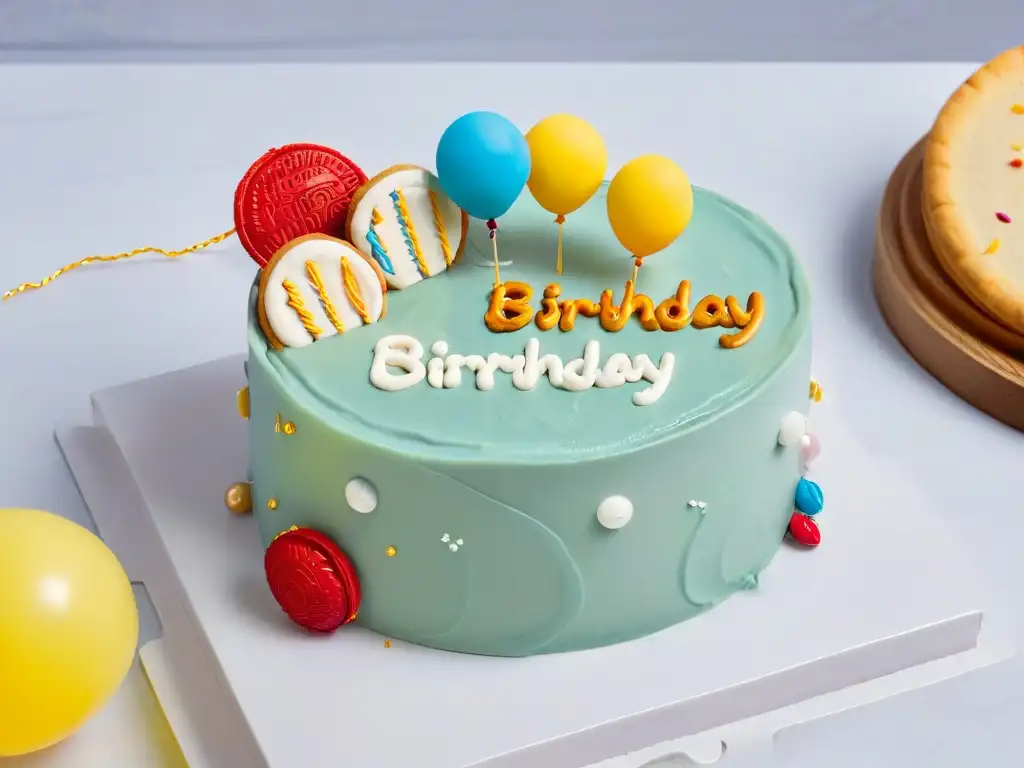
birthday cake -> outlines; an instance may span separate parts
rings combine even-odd
[[[399,165],[370,179],[334,150],[294,144],[266,155],[238,189],[235,220],[251,229],[245,246],[262,266],[248,302],[248,387],[239,393],[239,413],[249,420],[250,481],[230,487],[227,504],[235,511],[253,511],[263,541],[269,589],[289,617],[310,631],[331,631],[351,621],[390,638],[453,651],[509,657],[586,649],[642,637],[697,615],[739,590],[753,588],[787,536],[805,547],[819,544],[820,488],[803,476],[819,445],[806,426],[809,408],[819,391],[810,379],[811,301],[805,277],[786,242],[759,217],[711,191],[691,187],[683,172],[665,158],[638,157],[606,184],[603,146],[586,124],[542,123],[525,137],[495,115],[474,112],[454,123],[438,145],[437,172]],[[567,163],[573,189],[554,201],[558,162]]]

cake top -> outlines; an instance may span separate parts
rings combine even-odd
[[[434,459],[532,461],[543,455],[554,461],[615,455],[697,426],[734,406],[783,363],[809,329],[809,296],[804,277],[786,242],[760,218],[712,192],[694,190],[694,218],[682,237],[647,261],[638,272],[636,293],[649,297],[655,307],[678,294],[682,281],[689,283],[689,298],[681,314],[707,317],[673,331],[646,330],[638,314],[629,317],[619,330],[605,330],[601,317],[577,316],[571,330],[541,329],[537,321],[546,287],[560,286],[559,302],[580,298],[597,304],[603,291],[613,291],[615,306],[621,303],[633,262],[615,238],[606,213],[606,184],[564,224],[564,275],[557,276],[554,267],[558,233],[551,216],[530,195],[522,195],[501,220],[501,277],[505,286],[523,284],[533,291],[522,329],[495,334],[485,320],[493,297],[492,244],[485,223],[472,221],[461,258],[446,270],[407,289],[388,291],[386,314],[381,320],[295,348],[271,349],[258,321],[258,296],[253,296],[250,324],[250,354],[265,355],[301,408],[314,410],[328,426],[365,438],[368,443],[428,454]],[[553,353],[565,364],[577,358],[583,367],[588,348],[601,374],[615,354],[634,361],[640,354],[664,370],[666,357],[674,358],[671,371],[656,384],[646,379],[609,387],[595,383],[582,391],[556,387],[543,377],[528,391],[516,386],[513,373],[495,369],[489,388],[480,388],[479,374],[461,367],[458,387],[432,386],[426,375],[401,391],[371,384],[370,373],[380,342],[397,338],[415,340],[425,369],[433,358],[503,355],[525,357],[532,341],[539,357]],[[730,296],[745,311],[753,293],[760,295],[760,323],[752,331],[708,322]],[[389,249],[395,274],[407,273],[408,250]],[[442,257],[421,231],[420,244],[433,263]],[[639,408],[635,398],[662,385],[657,399]],[[721,340],[746,334],[747,342],[729,350]],[[392,368],[390,373],[400,378],[407,371]]]
[[[757,216],[708,191],[694,190],[682,169],[665,156],[641,155],[622,166],[609,183],[603,181],[608,158],[603,141],[591,125],[569,114],[546,117],[525,135],[501,115],[479,111],[456,119],[439,139],[435,173],[415,165],[396,165],[370,178],[342,154],[303,143],[273,150],[258,160],[236,191],[236,216],[247,250],[262,268],[250,311],[250,355],[263,356],[301,408],[315,411],[326,426],[364,439],[368,446],[393,447],[441,461],[565,461],[613,456],[672,436],[723,415],[776,370],[797,347],[809,328],[808,293],[802,274],[787,244]]]
[[[939,115],[926,144],[924,171],[924,217],[936,256],[947,272],[977,305],[1008,327],[1024,334],[1024,46],[1006,51],[978,70],[949,100]]]

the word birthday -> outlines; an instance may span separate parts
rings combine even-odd
[[[657,366],[645,353],[631,357],[624,353],[613,353],[601,366],[599,341],[591,340],[586,343],[582,356],[565,362],[555,354],[541,354],[539,341],[535,338],[528,339],[523,354],[512,356],[500,353],[463,355],[450,353],[446,341],[435,342],[431,348],[432,357],[424,364],[424,348],[416,338],[405,335],[390,335],[376,342],[369,380],[376,388],[387,391],[400,391],[416,385],[425,379],[431,388],[448,389],[460,386],[464,369],[475,377],[476,388],[487,391],[493,389],[497,372],[510,374],[513,387],[523,391],[533,390],[544,375],[553,387],[577,393],[592,388],[615,388],[644,380],[652,385],[632,395],[634,405],[643,406],[655,403],[666,390],[673,374],[675,359],[673,353],[665,353]]]
[[[737,298],[730,295],[723,299],[713,294],[702,297],[691,313],[689,306],[691,287],[688,280],[679,283],[676,293],[656,305],[648,295],[635,293],[633,282],[628,279],[621,303],[614,303],[612,290],[604,289],[597,303],[585,298],[561,299],[562,287],[556,283],[549,284],[544,291],[540,310],[535,313],[531,302],[533,290],[529,284],[515,281],[500,283],[493,288],[485,318],[486,326],[494,333],[507,333],[523,329],[532,319],[540,330],[547,331],[557,327],[564,332],[572,330],[578,316],[590,318],[597,317],[603,329],[609,332],[621,331],[632,317],[636,317],[645,331],[678,331],[690,325],[698,330],[716,327],[741,329],[735,334],[722,334],[719,340],[721,347],[735,349],[745,344],[757,333],[765,313],[763,296],[758,292],[750,293],[744,310]]]

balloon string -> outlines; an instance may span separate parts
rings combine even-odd
[[[172,259],[201,250],[221,242],[235,233],[234,227],[218,235],[180,250],[170,251],[152,246],[146,246],[136,249],[111,255],[93,255],[63,266],[50,275],[37,282],[24,283],[13,289],[6,291],[2,298],[6,301],[21,293],[42,288],[63,275],[69,272],[92,263],[111,262],[129,259],[147,253],[155,253]]]
[[[559,276],[563,276],[563,226],[565,219],[563,215],[559,214],[555,220],[558,226],[557,247],[557,254],[556,271]]]
[[[500,268],[498,256],[497,236],[492,236],[493,256],[494,261],[495,279],[494,285],[496,286],[501,284],[500,272]]]
[[[632,284],[636,287],[636,283],[639,269],[642,265],[643,257],[635,257],[633,269],[631,279]]]
[[[501,284],[500,271],[500,267],[498,255],[497,234],[498,226],[495,219],[490,219],[486,222],[488,229],[488,235],[492,242],[493,258],[494,262],[495,278],[494,286],[496,287]]]

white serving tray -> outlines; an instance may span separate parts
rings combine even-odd
[[[145,583],[164,627],[164,637],[143,649],[142,659],[192,768],[238,765],[278,768],[633,768],[700,764],[764,766],[770,762],[773,734],[786,727],[992,664],[1012,654],[1012,642],[962,551],[912,488],[855,442],[836,417],[818,426],[826,448],[813,469],[828,498],[821,520],[824,541],[817,551],[798,551],[785,545],[753,592],[741,593],[699,618],[638,641],[593,651],[519,659],[497,659],[440,652],[395,642],[356,626],[327,637],[309,637],[288,622],[269,594],[262,574],[262,550],[253,519],[232,517],[223,506],[223,490],[246,476],[245,424],[235,411],[235,392],[245,384],[242,357],[234,357],[97,393],[94,397],[95,426],[61,428],[57,438],[98,527],[134,580]]]

